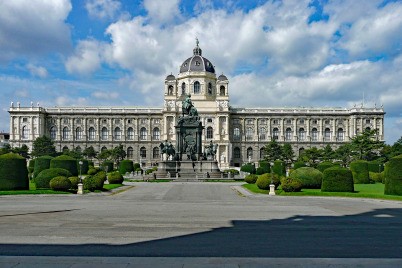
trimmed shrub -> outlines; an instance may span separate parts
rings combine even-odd
[[[138,168],[135,170],[138,174],[140,172],[142,175],[143,171],[141,168]]]
[[[258,176],[254,174],[248,174],[250,175],[246,175],[244,179],[245,181],[246,182],[250,184],[255,184],[258,178]]]
[[[97,172],[101,171],[101,167],[94,167],[94,168]]]
[[[368,164],[368,168],[369,172],[380,173],[383,171],[384,171],[384,165],[381,163],[377,161],[369,161]]]
[[[107,171],[108,172],[112,172],[113,170],[113,162],[111,161],[104,161],[102,164],[102,169],[104,172],[106,166],[108,168]]]
[[[294,165],[294,170],[295,170],[302,167],[306,167],[306,166],[305,162],[299,161],[297,162],[295,162]]]
[[[89,161],[85,159],[78,159],[76,160],[77,166],[77,171],[78,173],[76,174],[81,175],[79,174],[80,172],[80,168],[79,161],[82,161],[81,172],[81,174],[87,174],[89,169]]]
[[[27,171],[26,159],[23,157],[13,153],[8,153],[0,156],[0,190],[28,190],[29,188],[28,169]]]
[[[270,173],[271,171],[270,163],[266,161],[260,161],[259,163],[259,167],[262,168],[263,168],[264,172],[262,174],[266,173]]]
[[[72,189],[76,189],[78,188],[79,178],[80,177],[68,177],[68,179],[69,179],[71,183],[71,187]]]
[[[123,176],[118,172],[113,172],[109,174],[107,175],[109,176],[107,176],[109,184],[122,184],[124,180]]]
[[[89,175],[95,175],[97,172],[98,171],[94,168],[90,168],[87,173]]]
[[[104,183],[106,180],[106,174],[103,172],[99,172],[92,177],[94,178],[96,182],[97,190],[102,190],[103,188]]]
[[[328,168],[333,167],[333,163],[331,162],[324,162],[320,163],[317,167],[317,168],[320,172],[324,172],[324,170]]]
[[[72,176],[71,172],[70,172],[67,170],[59,168],[51,168],[41,171],[35,178],[35,183],[37,188],[50,188],[49,183],[51,180],[52,179],[56,177],[61,176],[67,177],[67,178]]]
[[[29,162],[29,167],[34,168],[35,164],[35,159],[31,159]]]
[[[247,172],[251,174],[255,174],[256,173],[256,169],[255,166],[249,163],[247,164],[242,166],[240,170],[244,172]]]
[[[259,176],[258,177],[256,184],[260,189],[268,190],[271,183],[271,173],[266,173]],[[275,190],[280,185],[280,181],[281,177],[279,175],[275,174],[273,174],[273,183],[275,186]]]
[[[354,190],[353,174],[351,170],[341,167],[336,166],[331,168],[326,169],[323,173],[323,178],[322,183],[321,192],[353,192]]]
[[[34,177],[35,177],[42,171],[50,168],[50,161],[54,158],[50,156],[42,156],[35,159],[34,170]]]
[[[397,155],[399,156],[394,157],[389,160],[387,175],[385,182],[385,185],[384,194],[391,195],[402,195],[402,155]]]
[[[386,179],[388,171],[388,168],[389,162],[386,162],[384,165],[384,172],[382,180],[382,183],[385,184]]]
[[[89,160],[88,161],[88,166],[90,166],[94,167],[94,162]]]
[[[354,183],[357,184],[370,184],[368,166],[367,161],[358,160],[356,161],[351,162],[350,166],[350,170],[352,171]]]
[[[52,159],[50,162],[50,168],[61,168],[69,171],[72,175],[77,176],[78,174],[77,166],[77,162],[76,159],[66,155],[62,155]]]
[[[152,169],[153,171],[157,171],[158,169],[158,167],[153,167]]]
[[[145,173],[147,175],[153,172],[153,169],[147,169]]]
[[[379,182],[382,183],[383,173],[381,173],[369,172],[369,176],[371,180],[375,182]]]
[[[133,170],[136,171],[139,167],[140,169],[140,164],[138,163],[134,163]]]
[[[106,178],[106,176],[104,172],[98,172],[96,175],[92,176],[87,176],[84,181],[84,189],[87,190],[93,191],[96,190],[102,190],[103,188],[104,182]]]
[[[276,160],[278,161],[274,161],[273,170],[274,174],[280,175],[281,176],[285,176],[286,174],[286,166],[284,161]]]
[[[302,182],[302,188],[313,189],[319,189],[321,188],[322,178],[322,174],[319,170],[309,167],[303,167],[293,171],[290,175],[291,178],[299,178]]]
[[[231,175],[239,175],[240,173],[238,170],[234,169],[227,169],[222,172],[231,173]]]
[[[59,176],[54,178],[49,182],[49,184],[50,188],[55,191],[65,191],[71,188],[72,184],[70,180],[67,178],[63,176]]]
[[[134,169],[133,161],[129,160],[122,160],[119,165],[119,170],[120,174],[124,175],[128,172],[130,173],[135,170]]]
[[[288,192],[300,192],[302,188],[302,181],[300,180],[301,179],[288,177],[281,180],[281,187],[283,191]]]
[[[94,192],[92,191],[96,190],[96,182],[93,176],[88,176],[84,179],[83,184],[83,186],[84,190],[88,190]]]
[[[260,167],[259,166],[256,170],[256,175],[261,175],[265,173],[266,173],[264,168]]]
[[[28,168],[27,169],[29,174],[33,173],[34,169],[33,167],[28,166]]]

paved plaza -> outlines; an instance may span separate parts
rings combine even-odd
[[[293,197],[271,196],[252,194],[240,187],[241,183],[127,183],[136,187],[114,195],[104,193],[83,195],[0,196],[0,267],[52,267],[59,263],[58,267],[84,267],[91,266],[136,267],[226,267],[256,267],[275,265],[279,267],[295,266],[308,267],[331,265],[337,267],[362,265],[366,267],[396,267],[402,265],[402,202],[354,198],[310,197]]]

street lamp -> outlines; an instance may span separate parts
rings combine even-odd
[[[81,159],[79,162],[80,174],[79,183],[82,183],[82,175],[81,177],[82,173],[81,173],[83,162]]]
[[[381,164],[380,165],[379,163],[378,168],[379,166],[378,173],[381,173]]]
[[[79,161],[80,173],[78,187],[78,189],[77,194],[83,195],[81,194],[85,193],[83,191],[83,189],[82,174],[81,173],[83,162],[82,160]]]
[[[270,190],[269,195],[275,195],[275,186],[273,182],[273,168],[274,164],[272,162],[271,175],[271,179]]]

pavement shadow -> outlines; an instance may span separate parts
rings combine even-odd
[[[75,256],[128,257],[282,257],[331,258],[402,258],[402,209],[378,209],[366,213],[344,216],[296,216],[284,219],[278,219],[265,221],[245,220],[238,220],[232,221],[233,227],[216,228],[211,231],[144,242],[121,245],[97,244],[72,245],[30,244],[0,244],[0,255],[17,256]]]

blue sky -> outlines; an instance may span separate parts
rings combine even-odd
[[[392,143],[402,136],[402,2],[377,0],[329,0],[219,1],[203,0],[199,1],[159,0],[128,1],[108,0],[16,0],[0,2],[0,90],[3,96],[0,100],[0,131],[9,129],[9,117],[7,111],[11,101],[26,106],[32,101],[43,106],[68,105],[161,106],[163,102],[164,79],[169,73],[177,74],[181,63],[191,55],[197,35],[204,55],[216,66],[217,73],[225,73],[230,80],[229,92],[232,106],[324,106],[351,107],[355,104],[360,105],[364,93],[366,108],[383,105],[386,112],[385,135],[387,143]]]

